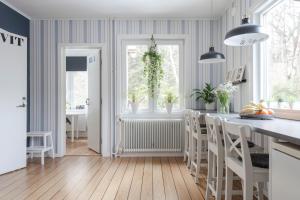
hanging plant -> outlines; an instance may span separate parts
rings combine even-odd
[[[156,93],[160,86],[160,81],[162,80],[164,72],[162,66],[162,57],[159,53],[157,49],[157,45],[153,36],[153,34],[151,38],[151,43],[150,47],[148,51],[144,53],[142,60],[145,65],[144,68],[144,75],[147,79],[147,84],[150,97],[154,98]]]

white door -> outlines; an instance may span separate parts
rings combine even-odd
[[[99,153],[101,152],[101,132],[100,134],[101,126],[101,99],[100,95],[101,91],[100,82],[101,84],[100,78],[100,74],[101,72],[100,67],[101,61],[100,63],[101,53],[100,51],[94,55],[88,57],[88,63],[87,67],[88,73],[88,98],[87,102],[88,106],[88,115],[87,119],[88,135],[88,148],[89,148]]]
[[[0,95],[1,93],[0,102],[0,144],[0,174],[6,173],[26,166],[26,105],[25,107],[27,92],[27,39],[18,35],[13,34],[1,29],[0,30],[1,37],[0,38]]]

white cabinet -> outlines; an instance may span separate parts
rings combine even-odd
[[[300,152],[300,148],[294,145],[288,144],[283,144],[273,143],[272,147],[271,162],[271,190],[272,200],[299,200],[300,198]]]

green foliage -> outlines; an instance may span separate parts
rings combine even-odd
[[[214,102],[215,100],[215,96],[214,89],[211,84],[207,83],[205,83],[205,87],[201,90],[202,89],[193,89],[193,91],[191,95],[192,96],[190,97],[195,96],[196,100],[197,101],[201,99],[203,102],[209,104]]]
[[[157,45],[155,42],[153,35],[152,35],[151,39],[151,43],[152,43],[148,51],[144,53],[142,60],[145,66],[144,67],[144,75],[147,79],[148,92],[149,92],[150,97],[154,98],[156,93],[160,86],[160,81],[162,80],[164,73],[162,66],[162,57],[159,53],[157,49]]]
[[[273,88],[273,96],[272,98],[276,101],[280,103],[285,101],[289,103],[293,103],[298,99],[299,95],[297,95],[297,89],[288,84],[284,84],[280,86],[278,86]]]
[[[130,103],[140,103],[143,99],[141,95],[138,91],[137,89],[137,91],[133,91],[129,92],[128,96],[129,102]]]
[[[169,92],[167,92],[165,96],[165,103],[174,103],[177,101],[177,97],[173,94],[175,93]]]

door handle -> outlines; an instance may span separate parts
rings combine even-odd
[[[15,107],[20,108],[21,108],[24,107],[22,108],[26,107],[26,104],[24,103]]]

